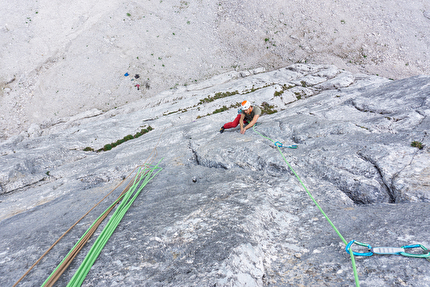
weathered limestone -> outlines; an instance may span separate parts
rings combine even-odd
[[[247,98],[257,105],[264,103],[277,113],[262,115],[256,128],[264,136],[287,145],[298,144],[298,149],[282,149],[285,157],[346,239],[353,239],[376,246],[401,246],[416,243],[429,247],[430,156],[429,151],[430,76],[421,76],[395,81],[373,76],[347,73],[332,66],[298,64],[271,72],[251,71],[228,73],[202,83],[164,92],[149,100],[143,100],[106,113],[96,110],[77,116],[31,126],[29,130],[0,144],[0,285],[11,286],[57,238],[136,167],[147,161],[161,161],[162,171],[149,183],[124,218],[87,276],[84,286],[264,286],[317,285],[350,286],[354,284],[350,259],[343,244],[310,199],[271,141],[249,129],[243,136],[235,129],[218,132],[219,127],[237,115],[237,103]],[[428,261],[393,255],[356,258],[361,286],[429,285]],[[23,281],[23,286],[40,285],[91,223],[122,192],[120,187],[66,236]],[[135,134],[149,125],[153,130],[137,138],[126,141],[108,151],[83,151],[87,147],[97,150],[126,136]],[[84,255],[80,255],[60,280],[60,285],[66,285]],[[422,143],[423,149],[410,146],[413,141]],[[212,113],[225,106],[227,111]]]

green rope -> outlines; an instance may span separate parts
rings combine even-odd
[[[120,200],[122,199],[122,201],[96,240],[83,261],[69,282],[67,286],[81,286],[86,276],[105,245],[131,205],[149,181],[155,177],[161,169],[158,165],[162,159],[154,166],[147,165],[143,170],[140,167],[134,180],[133,184],[125,194],[114,202],[110,207],[103,212],[84,234],[67,255],[41,286],[43,287],[49,279],[59,267],[66,257],[71,253],[99,219],[114,205]]]
[[[92,228],[101,217],[107,212],[108,212],[111,207],[117,204],[117,202],[121,200],[121,199],[125,196],[123,195],[119,198],[113,203],[96,219],[82,236],[76,243],[69,252],[57,266],[50,275],[44,282],[41,286],[41,287],[45,286],[45,285],[52,276],[61,265],[66,259],[73,251],[79,244],[83,239],[85,236]]]
[[[347,242],[336,227],[323,210],[304,184],[301,179],[286,159],[279,146],[276,146],[283,159],[290,169],[294,174],[301,184],[309,196],[315,204],[320,211],[324,216],[335,231],[345,245],[347,245]],[[358,273],[357,273],[354,255],[350,248],[349,250],[350,252],[355,281],[357,287],[359,287]],[[257,131],[255,130],[255,126],[253,126],[253,130],[258,134],[264,138],[269,140],[274,143],[276,142],[270,138],[263,135]]]
[[[133,185],[125,195],[122,201],[93,245],[87,255],[74,275],[67,285],[68,287],[75,286],[81,286],[86,276],[105,245],[129,208],[141,191],[146,185],[157,173],[161,171],[161,168],[158,168],[158,164],[152,168],[146,168],[141,172],[140,168]],[[140,177],[138,181],[137,180],[140,174]],[[143,180],[143,183],[139,183]],[[136,190],[139,185],[139,188]]]
[[[255,129],[255,124],[253,127],[254,132],[255,132],[261,136],[262,137],[269,140],[274,143],[276,142],[270,138],[263,135],[257,131]]]

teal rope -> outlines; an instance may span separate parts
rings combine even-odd
[[[317,202],[304,184],[301,179],[286,159],[281,150],[279,146],[276,146],[283,159],[290,169],[294,174],[301,184],[309,196],[320,211],[324,216],[335,231],[345,245],[347,245],[347,242],[333,223]],[[356,268],[355,259],[350,247],[350,252],[355,281],[356,282],[356,286],[359,287],[359,283],[358,274]],[[269,140],[275,143],[275,141],[270,138],[263,135],[257,131],[255,130],[255,126],[253,126],[253,130],[258,134],[264,138]]]

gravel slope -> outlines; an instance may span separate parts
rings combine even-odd
[[[298,62],[333,64],[354,73],[361,72],[397,79],[420,74],[429,74],[430,5],[429,1],[369,1],[335,1],[331,3],[316,1],[206,1],[182,1],[174,0],[126,2],[116,0],[100,1],[38,1],[19,0],[14,2],[4,1],[0,4],[0,120],[0,138],[5,139],[27,129],[32,124],[74,115],[94,108],[109,110],[171,88],[191,84],[224,72],[262,67],[271,70]],[[141,77],[131,81],[136,73]],[[131,76],[123,77],[128,72]]]

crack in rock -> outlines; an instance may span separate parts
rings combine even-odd
[[[225,162],[214,160],[216,159],[210,159],[210,154],[209,157],[204,157],[197,152],[197,148],[193,147],[192,143],[190,141],[189,148],[193,155],[193,159],[196,165],[197,165],[209,168],[221,168],[226,170],[234,168],[238,168],[252,171],[257,172],[264,172],[271,176],[277,176],[286,174],[291,175],[291,172],[280,162],[274,162],[258,155],[254,155],[252,150],[247,154],[251,155],[242,157],[237,155],[238,153],[236,150],[227,148],[220,152],[214,151],[215,153],[223,159],[225,159]],[[245,150],[245,154],[247,153]]]
[[[351,100],[350,102],[354,108],[361,112],[368,113],[373,113],[382,115],[391,114],[393,113],[393,111],[379,110],[370,108],[367,104],[362,103],[360,104],[354,100]]]
[[[371,159],[371,158],[366,156],[360,152],[358,152],[357,155],[362,159],[365,161],[370,163],[376,170],[382,183],[386,190],[389,197],[389,203],[396,203],[394,191],[392,190],[391,185],[390,185],[385,182],[383,174],[381,169],[375,160]],[[393,179],[392,178],[391,183],[394,179],[394,176]]]
[[[206,159],[201,157],[198,153],[196,148],[193,148],[192,144],[193,143],[189,142],[189,148],[191,151],[193,155],[193,159],[196,165],[197,165],[210,168],[221,168],[227,170],[228,168],[227,166],[222,163]]]
[[[8,190],[4,185],[5,184],[0,184],[0,195],[9,195],[13,194],[17,192],[21,192],[34,187],[38,185],[39,184],[43,183],[45,184],[49,182],[45,180],[49,177],[42,177],[41,179],[29,182],[29,183],[22,184],[22,185],[12,189]]]

